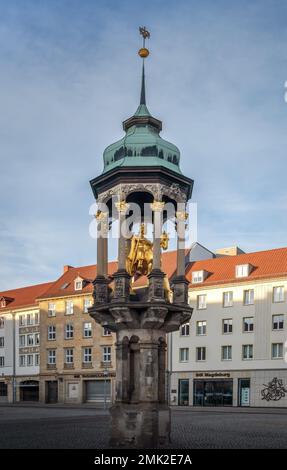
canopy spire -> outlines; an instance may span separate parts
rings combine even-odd
[[[142,71],[141,90],[140,101],[140,105],[146,105],[145,81],[145,75],[144,60],[149,54],[149,50],[145,47],[145,43],[146,39],[150,38],[150,32],[145,28],[147,27],[139,27],[139,31],[141,36],[142,36],[143,40],[142,48],[138,51],[139,56],[143,59]]]

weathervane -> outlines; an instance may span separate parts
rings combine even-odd
[[[142,47],[138,52],[139,56],[144,59],[144,58],[148,57],[149,53],[149,51],[145,46],[145,41],[150,38],[150,32],[145,28],[147,27],[139,27],[139,30],[140,34],[143,38],[143,43]]]

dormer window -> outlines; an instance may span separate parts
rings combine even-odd
[[[8,304],[12,302],[15,299],[8,297],[4,296],[0,298],[0,308],[4,308],[8,306]]]
[[[77,291],[79,291],[83,289],[83,279],[79,277],[77,277],[74,282],[74,289]]]
[[[239,278],[248,277],[251,271],[251,267],[252,268],[250,264],[245,264],[241,265],[237,265],[236,268],[236,278]]]
[[[6,300],[5,299],[1,299],[1,304],[0,302],[1,308],[5,308],[6,306]]]
[[[192,284],[201,283],[205,280],[206,276],[206,272],[203,270],[199,271],[196,271],[192,272]]]

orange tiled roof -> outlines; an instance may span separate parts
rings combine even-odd
[[[188,267],[186,273],[187,278],[191,283],[192,277],[192,272],[203,270],[209,272],[204,282],[197,284],[190,284],[190,287],[197,287],[213,285],[236,282],[243,282],[262,279],[282,276],[287,275],[287,248],[281,248],[244,254],[242,254],[235,256],[228,256],[193,262]],[[250,274],[247,278],[236,278],[235,275],[236,265],[241,265],[243,264],[249,264],[253,266]]]
[[[32,307],[37,305],[37,297],[42,294],[53,285],[53,282],[45,283],[26,287],[22,288],[0,292],[0,298],[7,298],[7,307],[0,307],[0,314],[8,311],[12,309],[28,307]]]

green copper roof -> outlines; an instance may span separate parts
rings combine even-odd
[[[134,115],[123,123],[123,127],[126,133],[123,138],[107,147],[104,152],[104,168],[103,173],[111,170],[117,167],[145,167],[161,166],[169,169],[177,173],[181,173],[179,166],[180,154],[179,149],[171,143],[161,138],[159,134],[161,130],[162,122],[152,117],[145,103],[145,94],[144,67],[143,67],[140,105],[138,107]]]

